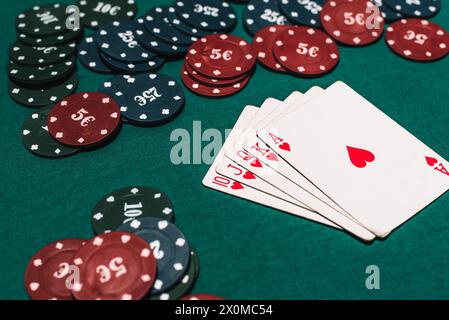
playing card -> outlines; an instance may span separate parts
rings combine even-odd
[[[374,235],[357,223],[346,217],[304,189],[293,183],[270,168],[264,165],[255,157],[251,155],[240,147],[241,142],[245,140],[245,134],[255,135],[254,128],[250,128],[251,123],[257,122],[257,118],[247,125],[248,127],[241,136],[233,135],[229,136],[224,147],[226,157],[227,157],[254,174],[255,176],[260,178],[266,183],[279,189],[282,193],[294,198],[301,206],[311,208],[320,213],[311,217],[311,219],[322,223],[324,217],[328,225],[331,221],[359,237],[367,241],[374,240]],[[274,194],[272,190],[265,189],[265,191]],[[223,167],[219,167],[222,173],[224,171]],[[267,101],[263,104],[276,102]],[[308,182],[304,177],[304,183]]]
[[[305,176],[369,230],[381,237],[389,233],[431,203],[449,189],[449,181],[448,164],[445,160],[344,83],[337,81],[322,94],[280,120],[273,122],[267,130],[259,130],[256,134],[280,156]]]
[[[306,218],[313,214],[312,212],[297,205],[295,205],[289,202],[262,192],[219,174],[215,170],[216,166],[224,161],[224,156],[223,149],[229,142],[228,137],[222,149],[217,156],[213,164],[212,164],[202,182],[207,187],[241,198],[274,208],[275,209]],[[229,135],[232,139],[233,134],[238,134],[252,119],[258,113],[258,107],[246,106],[236,123],[233,129]],[[322,223],[326,224],[328,223],[324,219]]]

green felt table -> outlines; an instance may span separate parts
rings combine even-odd
[[[170,159],[170,152],[175,143],[170,141],[172,131],[179,128],[192,132],[193,121],[201,121],[202,131],[214,127],[224,133],[225,129],[231,128],[245,105],[260,105],[268,97],[284,99],[294,90],[305,91],[314,84],[325,88],[337,80],[343,80],[445,158],[449,160],[449,58],[431,63],[418,63],[406,60],[392,53],[383,40],[363,48],[341,47],[341,61],[335,71],[323,77],[308,79],[270,72],[259,66],[246,89],[234,96],[222,99],[209,99],[197,96],[185,89],[186,101],[184,112],[175,120],[161,127],[146,128],[124,125],[119,136],[109,146],[90,152],[84,152],[63,160],[49,160],[37,157],[28,152],[21,143],[21,124],[33,110],[14,103],[8,96],[6,71],[7,49],[15,39],[14,18],[25,8],[48,1],[23,0],[10,2],[0,12],[2,31],[1,69],[0,124],[0,236],[2,240],[0,259],[0,299],[27,299],[23,284],[23,274],[30,257],[40,248],[52,241],[68,237],[92,238],[91,210],[99,199],[108,192],[129,185],[153,186],[165,191],[174,203],[177,224],[197,249],[201,266],[201,274],[193,292],[213,293],[231,299],[380,299],[449,298],[449,193],[443,196],[384,240],[369,245],[362,243],[342,232],[206,188],[200,182],[210,166],[206,164],[173,165]],[[79,65],[79,91],[94,91],[108,77],[90,72]],[[368,265],[378,265],[381,273],[381,290],[370,291],[365,288],[365,270]],[[166,63],[161,72],[180,79],[179,74],[183,60]],[[445,1],[443,10],[432,20],[449,29],[449,7]],[[153,5],[170,4],[171,0],[147,1],[139,0],[138,4],[141,15]],[[240,21],[234,33],[250,40]],[[245,5],[233,4],[240,19]]]

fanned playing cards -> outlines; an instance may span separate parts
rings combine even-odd
[[[345,231],[367,242],[388,236],[391,232],[437,199],[449,189],[449,165],[447,161],[343,82],[338,81],[326,89],[313,87],[305,93],[294,92],[284,102],[269,97],[260,108],[248,106],[244,109],[221,150],[203,180],[205,186],[328,226]]]

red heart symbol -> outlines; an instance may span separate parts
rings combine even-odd
[[[236,181],[234,181],[231,187],[231,188],[235,190],[244,189],[243,185],[240,183]]]
[[[243,176],[244,179],[256,179],[256,178],[252,172],[248,171],[246,171],[246,172]]]
[[[437,163],[438,163],[438,160],[437,159],[432,157],[428,157],[426,156],[425,158],[428,165],[432,167]]]
[[[280,145],[279,146],[280,149],[287,151],[291,151],[290,146],[287,142],[285,142]]]
[[[375,158],[374,154],[369,151],[362,149],[347,146],[349,157],[353,165],[359,168],[363,168],[366,167],[367,163],[372,162],[376,159]]]
[[[256,167],[262,167],[262,166],[258,159],[256,159],[250,163],[251,166]]]
[[[278,161],[278,159],[275,153],[270,153],[267,157],[268,160],[274,161]]]

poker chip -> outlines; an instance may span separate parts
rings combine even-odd
[[[287,71],[275,58],[273,54],[273,48],[275,44],[275,40],[279,34],[281,32],[289,28],[289,26],[269,26],[260,30],[254,37],[252,46],[254,50],[258,60],[262,65],[272,70],[279,72],[285,72]]]
[[[176,13],[183,21],[196,27],[212,31],[229,31],[235,27],[237,20],[235,11],[229,3],[224,1],[208,0],[197,0],[185,1],[179,0],[175,2]]]
[[[440,11],[441,7],[441,0],[421,0],[417,1],[403,0],[383,0],[387,6],[396,11],[408,17],[427,18],[433,17],[435,15]]]
[[[165,59],[161,58],[162,57],[157,57],[152,60],[147,61],[138,63],[125,62],[111,58],[102,53],[100,53],[101,58],[108,67],[113,70],[119,73],[124,74],[131,74],[147,72],[155,72],[159,70],[165,63]]]
[[[134,0],[110,0],[106,1],[96,0],[79,0],[78,4],[80,11],[81,20],[84,26],[92,29],[96,29],[105,24],[116,20],[131,19],[137,14],[137,6]]]
[[[209,86],[216,87],[227,86],[235,84],[244,80],[249,76],[246,74],[241,75],[236,78],[222,79],[209,78],[199,73],[192,69],[192,68],[188,63],[184,63],[184,67],[186,72],[190,75],[192,79],[198,82]]]
[[[56,103],[65,97],[71,94],[76,90],[78,83],[78,77],[76,71],[67,79],[60,83],[47,85],[40,88],[36,88],[19,85],[10,80],[8,83],[8,89],[10,97],[15,101],[20,104],[31,107],[40,107]]]
[[[50,112],[48,116],[48,129],[51,136],[62,144],[81,148],[104,142],[115,133],[118,128],[120,121],[120,112],[118,104],[110,97],[103,93],[97,92],[81,92],[66,97],[55,106]]]
[[[25,272],[24,281],[25,288],[30,298],[37,300],[72,300],[71,291],[66,282],[67,278],[75,272],[72,267],[72,259],[75,254],[83,245],[86,240],[78,239],[64,239],[48,244],[33,256],[28,264]]]
[[[392,24],[387,29],[385,39],[388,46],[392,51],[405,58],[418,61],[432,61],[440,59],[449,53],[449,33],[439,25],[430,21],[413,18],[408,19],[403,19]]]
[[[396,21],[404,17],[403,16],[400,12],[396,11],[385,4],[383,0],[372,0],[372,1],[380,10],[382,15],[386,22],[391,22]]]
[[[52,138],[48,132],[47,123],[48,112],[54,107],[52,106],[47,106],[31,114],[22,125],[22,141],[25,147],[31,152],[36,155],[48,158],[60,158],[69,156],[77,153],[79,150],[61,144]]]
[[[174,286],[183,277],[187,270],[189,264],[190,254],[190,250],[186,238],[176,226],[168,221],[150,217],[141,218],[135,219],[119,227],[117,231],[122,231],[131,232],[140,237],[148,242],[157,261],[157,278],[154,283],[153,287],[150,292],[151,295],[159,294]]]
[[[84,244],[73,257],[73,262],[79,269],[78,277],[74,282],[72,292],[74,297],[78,300],[134,300],[141,299],[148,291],[152,286],[155,280],[157,266],[156,261],[148,243],[143,239],[131,233],[123,232],[111,232],[97,236]]]
[[[310,76],[315,76],[327,73],[333,69],[337,64],[339,60],[339,52],[338,47],[334,41],[325,33],[315,28],[309,27],[292,27],[281,32],[276,38],[273,52],[274,56],[283,67],[290,71],[301,75]]]
[[[188,36],[180,32],[172,26],[168,19],[168,7],[154,7],[147,12],[143,18],[144,22],[143,24],[146,29],[147,30],[158,38],[168,43],[183,46],[188,46],[198,39],[192,36]]]
[[[107,194],[98,202],[92,212],[92,225],[96,234],[99,234],[114,231],[120,226],[137,218],[152,217],[163,219],[172,222],[174,221],[174,212],[172,203],[166,194],[157,189],[139,186],[133,186],[120,189]]]
[[[42,85],[47,84],[52,82],[56,82],[65,78],[74,73],[76,65],[75,61],[75,57],[72,57],[67,60],[54,65],[43,66],[38,68],[29,66],[23,66],[11,61],[8,65],[8,72],[9,78],[13,81],[18,84],[27,85]]]
[[[320,27],[320,13],[325,0],[280,0],[279,6],[284,15],[292,22],[297,25],[303,25],[315,27]]]
[[[89,36],[84,38],[80,43],[78,47],[78,58],[82,65],[92,71],[105,74],[109,74],[113,72],[103,61],[98,50],[97,45],[93,37]]]
[[[119,103],[121,113],[124,118],[137,125],[148,126],[160,125],[169,122],[178,116],[183,109],[185,100],[182,88],[173,78],[162,74],[149,74],[143,73],[133,76],[116,76],[103,83],[98,90],[112,96]]]
[[[199,260],[195,250],[189,243],[190,253],[190,260],[188,269],[186,274],[182,278],[180,282],[170,289],[162,293],[155,295],[149,297],[149,300],[176,300],[180,298],[190,292],[194,286],[196,281],[199,276],[200,267],[199,266]]]
[[[188,50],[188,46],[182,46],[168,43],[158,38],[147,31],[143,25],[144,21],[143,19],[137,19],[138,26],[135,33],[137,41],[141,44],[140,45],[148,50],[156,53],[164,57],[173,58],[179,57],[185,54]]]
[[[45,65],[54,64],[65,60],[72,56],[76,51],[76,43],[72,43],[59,46],[41,47],[36,47],[28,46],[19,41],[15,41],[9,49],[9,56],[10,60],[22,65],[33,66],[41,66]]]
[[[280,12],[279,7],[279,0],[252,0],[246,7],[243,14],[243,23],[246,30],[249,34],[253,36],[260,30],[268,26],[273,25],[286,25],[290,24],[286,17]]]
[[[224,300],[224,298],[217,296],[209,294],[192,294],[194,295],[189,295],[182,298],[181,300]]]
[[[256,57],[250,44],[243,39],[233,35],[223,34],[213,34],[202,38],[194,43],[189,50],[186,59],[193,69],[206,76],[213,78],[233,78],[250,71],[256,63]]]
[[[68,30],[63,33],[51,36],[39,37],[35,37],[22,33],[18,34],[17,38],[22,42],[27,45],[32,46],[42,46],[46,47],[53,46],[58,46],[70,42],[77,42],[81,37],[84,31],[80,28],[76,28],[78,29]]]
[[[235,83],[231,85],[223,86],[210,86],[195,80],[186,70],[184,65],[181,71],[181,78],[184,84],[188,89],[194,93],[207,97],[223,97],[232,95],[237,93],[243,89],[247,85],[249,81],[249,77],[245,77],[244,79],[239,82]]]
[[[384,27],[384,20],[382,16],[373,17],[374,9],[375,4],[368,0],[330,0],[325,3],[321,12],[321,24],[325,31],[337,41],[347,45],[356,46],[363,46],[374,42],[379,39],[382,35]],[[348,16],[353,17],[348,19]]]
[[[66,11],[67,7],[66,5],[58,4],[51,4],[53,5],[39,6],[34,6],[31,8],[18,15],[16,19],[16,28],[18,32],[37,37],[49,36],[63,33],[66,29],[66,21],[69,15]]]
[[[167,18],[168,20],[174,28],[178,30],[187,35],[199,38],[203,37],[211,33],[211,31],[209,31],[194,27],[184,22],[180,19],[179,18],[176,13],[176,9],[174,7],[170,6],[167,11]]]
[[[135,37],[137,25],[135,21],[127,21],[123,20],[121,21],[115,21],[101,27],[100,32],[95,33],[94,37],[100,50],[110,57],[123,61],[130,62],[142,62],[147,61],[153,58],[154,54],[140,46]]]

